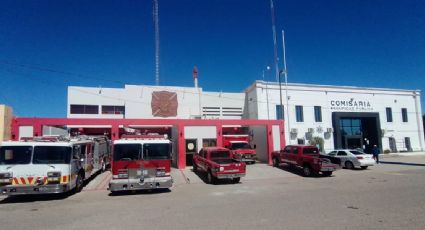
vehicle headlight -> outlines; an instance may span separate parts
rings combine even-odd
[[[0,183],[10,183],[12,182],[13,174],[12,172],[7,172],[5,173],[0,173]]]
[[[13,173],[11,172],[7,172],[5,173],[0,173],[0,179],[9,179],[13,178]]]
[[[128,169],[122,169],[118,170],[118,178],[121,179],[125,179],[129,177],[128,173]]]
[[[158,177],[162,177],[166,176],[166,173],[165,168],[157,168],[156,175]]]
[[[61,173],[62,172],[49,172],[47,173],[48,181],[51,182],[56,182],[60,181]]]
[[[224,167],[220,167],[219,170],[220,171],[224,171]]]

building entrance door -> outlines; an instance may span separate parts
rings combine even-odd
[[[185,140],[186,160],[186,166],[193,166],[193,155],[198,152],[197,143],[197,139],[187,139]]]
[[[350,136],[345,136],[345,144],[346,148],[351,149],[356,149],[358,148],[363,149],[363,143],[362,136],[360,135],[352,135]]]

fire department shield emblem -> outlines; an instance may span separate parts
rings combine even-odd
[[[161,91],[156,91],[152,93],[152,102],[151,100],[152,115],[155,117],[176,117],[177,115],[177,110],[178,106],[177,95],[175,92]]]

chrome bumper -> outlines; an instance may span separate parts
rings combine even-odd
[[[133,190],[144,190],[155,189],[168,188],[172,187],[173,181],[173,179],[170,175],[169,177],[165,177],[145,178],[144,180],[138,179],[140,178],[134,179],[112,179],[109,184],[109,190],[112,192],[120,191]]]
[[[236,160],[242,162],[255,162],[257,159],[256,155],[252,154],[248,154],[244,155],[240,156],[242,157],[233,158]]]
[[[231,179],[235,178],[244,177],[245,175],[245,173],[239,173],[235,174],[217,174],[216,178],[217,177],[219,179]]]
[[[0,195],[25,195],[44,194],[48,194],[63,193],[69,190],[68,184],[55,184],[51,185],[21,185],[17,186],[15,185],[11,185],[1,186],[0,189]]]

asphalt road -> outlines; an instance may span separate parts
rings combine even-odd
[[[60,196],[0,198],[0,229],[177,229],[300,229],[425,229],[425,156],[413,157],[387,157],[383,159],[384,163],[366,170],[339,170],[331,178],[303,178],[295,172],[259,164],[248,166],[248,175],[238,184],[206,185],[202,178],[187,169],[183,171],[176,170],[172,173],[176,178],[175,186],[170,191],[133,193],[129,193],[118,196],[110,196],[104,185],[110,174],[106,173],[98,176],[80,193],[66,197]]]

